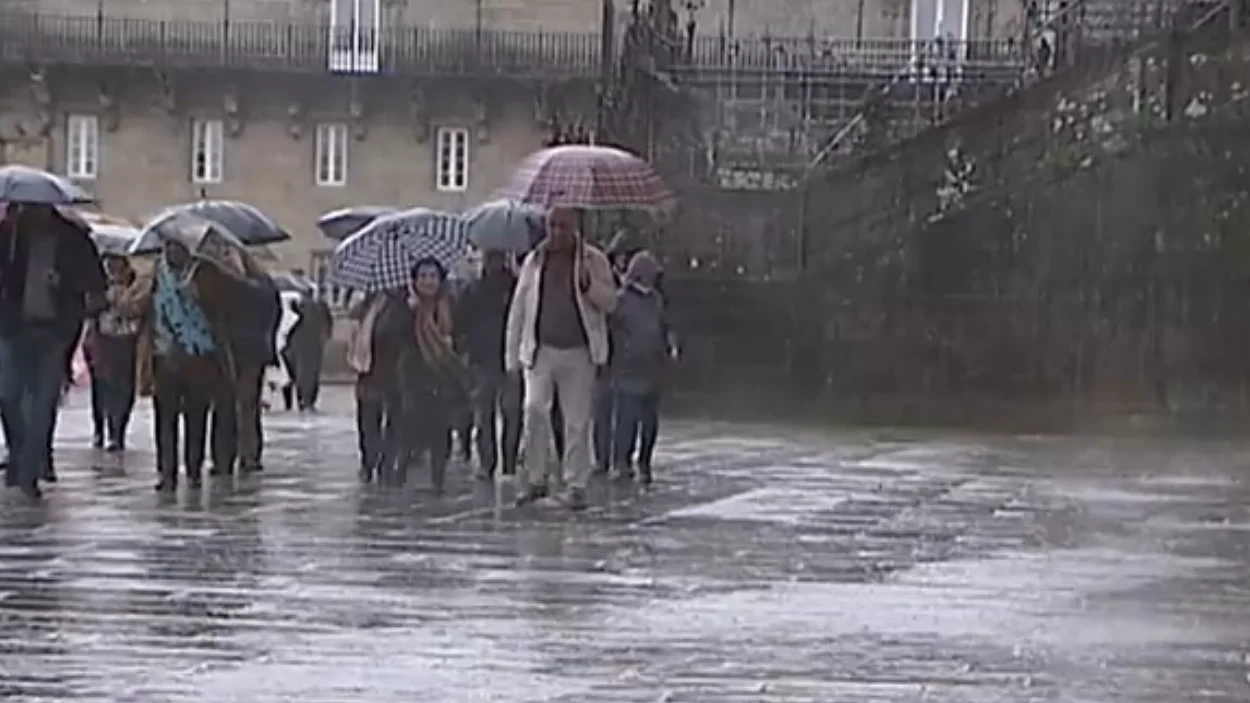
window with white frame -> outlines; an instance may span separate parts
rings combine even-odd
[[[467,190],[469,162],[468,158],[469,140],[469,133],[467,129],[454,127],[442,127],[437,130],[436,139],[436,189],[445,192],[461,192]]]
[[[72,179],[91,180],[97,178],[99,166],[99,127],[98,118],[93,115],[69,115],[67,122],[66,155],[66,175]]]
[[[344,186],[347,181],[347,155],[349,130],[345,124],[330,123],[317,125],[315,144],[315,181],[318,186]]]
[[[223,179],[224,151],[224,126],[222,120],[193,120],[192,125],[192,158],[191,179],[194,184],[214,184],[221,183]]]

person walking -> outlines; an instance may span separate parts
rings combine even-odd
[[[286,355],[294,381],[295,399],[300,411],[314,411],[319,397],[324,350],[333,333],[333,317],[329,307],[324,300],[310,292],[301,294],[296,300],[295,307],[297,318],[288,338]]]
[[[676,343],[671,331],[664,298],[655,288],[661,268],[652,254],[644,250],[631,257],[615,309],[609,319],[609,334],[612,350],[609,377],[614,398],[615,420],[613,443],[613,468],[619,479],[633,478],[632,456],[637,445],[637,468],[639,481],[647,486],[653,481],[652,460],[658,435],[658,415],[664,372],[668,359],[676,354]]]
[[[226,332],[233,375],[226,380],[225,393],[214,403],[212,435],[213,457],[212,475],[229,475],[236,467],[245,474],[263,471],[262,459],[264,443],[261,403],[266,369],[278,363],[276,345],[277,332],[281,316],[281,298],[273,279],[246,258],[240,256],[243,272],[234,280],[233,295],[236,306],[226,320]]]
[[[466,410],[465,367],[453,344],[454,324],[447,288],[447,271],[435,258],[423,258],[414,265],[411,272],[412,283],[408,303],[410,310],[410,330],[400,355],[400,384],[403,393],[401,414],[404,430],[404,448],[396,458],[395,473],[399,483],[405,482],[411,463],[428,457],[432,487],[436,494],[443,493],[453,423]]]
[[[405,292],[401,289],[370,294],[350,311],[348,316],[354,328],[348,338],[347,361],[356,374],[355,388],[357,432],[360,457],[359,479],[366,483],[385,480],[400,453],[400,437],[404,431],[401,414],[403,405],[399,376],[401,350],[412,333],[411,316],[407,307]]]
[[[571,510],[585,508],[585,490],[590,470],[590,428],[596,369],[608,361],[607,315],[616,307],[616,290],[608,261],[602,252],[584,241],[579,226],[580,212],[566,208],[555,208],[548,214],[546,239],[527,256],[520,269],[516,291],[509,310],[505,339],[505,370],[524,374],[527,487],[517,501],[522,505],[545,497],[557,481],[567,486],[562,499]],[[553,441],[550,419],[551,405],[558,396],[564,420],[564,449],[558,473],[550,459]]]
[[[87,324],[84,348],[90,372],[91,402],[94,428],[94,446],[113,453],[125,450],[128,426],[135,402],[136,386],[136,345],[141,322],[141,310],[137,309],[134,302],[142,296],[136,273],[126,257],[106,254],[103,261],[108,283],[106,294],[107,308]]]
[[[509,268],[507,254],[501,251],[487,251],[482,258],[482,275],[465,290],[457,304],[455,316],[458,348],[464,353],[468,364],[479,464],[478,479],[490,480],[500,469],[505,476],[515,476],[521,435],[521,391],[518,380],[505,373],[503,361],[505,329],[517,279]],[[502,418],[502,436],[498,429]]]
[[[163,239],[161,252],[155,263],[145,314],[137,346],[140,393],[151,393],[153,400],[158,492],[167,493],[177,490],[180,453],[185,474],[192,489],[201,487],[209,412],[214,405],[229,401],[222,389],[229,388],[234,377],[229,351],[226,318],[238,310],[234,300],[232,276],[210,261],[193,256],[185,244],[173,237]]]
[[[84,226],[67,218],[49,204],[8,204],[0,221],[0,416],[10,453],[6,473],[6,485],[19,487],[32,500],[43,496],[38,482],[45,471],[50,471],[53,434],[57,418],[59,396],[66,377],[67,361],[81,334],[85,320],[104,307],[105,278],[97,250]]]

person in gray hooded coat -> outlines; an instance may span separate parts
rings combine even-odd
[[[623,478],[632,477],[631,462],[636,446],[638,478],[645,485],[652,482],[652,458],[658,435],[658,412],[666,366],[676,352],[675,338],[670,328],[664,296],[654,287],[662,270],[654,255],[644,250],[632,256],[624,278],[624,286],[619,290],[617,305],[608,322],[612,351],[609,369],[615,416],[612,446],[614,470]]]

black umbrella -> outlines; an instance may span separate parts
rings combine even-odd
[[[150,224],[148,228],[159,227],[170,217],[178,215],[192,215],[220,226],[232,234],[247,246],[253,246],[277,243],[291,240],[291,235],[273,220],[255,207],[241,202],[220,200],[203,200],[170,207]]]
[[[380,217],[400,212],[398,208],[383,206],[358,206],[333,211],[325,214],[318,219],[316,224],[325,236],[336,241],[344,239]]]

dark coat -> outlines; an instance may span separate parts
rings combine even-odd
[[[478,370],[502,372],[506,323],[516,285],[516,277],[507,271],[489,274],[472,283],[457,302],[454,318],[457,349],[466,356],[470,366]]]
[[[57,278],[53,294],[56,308],[56,320],[50,324],[70,330],[77,329],[94,310],[88,310],[89,298],[102,303],[106,280],[97,249],[84,225],[74,221],[54,211],[44,231],[33,236],[57,236],[61,238],[56,252],[55,267]],[[26,324],[22,319],[27,278],[28,248],[29,237],[17,235],[16,222],[0,222],[0,332],[11,332],[19,330]]]

